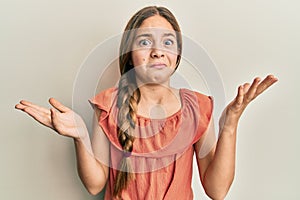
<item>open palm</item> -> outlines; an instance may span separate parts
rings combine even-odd
[[[49,103],[54,107],[49,109],[37,105],[28,101],[22,100],[14,108],[21,110],[26,113],[32,117],[37,121],[43,125],[49,127],[57,132],[61,135],[70,137],[75,138],[80,138],[85,131],[86,127],[81,117],[72,110],[62,104],[54,98],[50,98]]]
[[[278,79],[276,78],[272,75],[268,75],[262,82],[260,78],[255,78],[252,83],[253,84],[246,83],[238,87],[238,90],[237,95],[228,105],[225,109],[222,116],[220,120],[220,125],[222,126],[226,125],[230,125],[233,123],[237,123],[239,119],[243,112],[250,102],[251,102],[258,96],[262,93],[277,81]]]

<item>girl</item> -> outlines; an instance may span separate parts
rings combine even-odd
[[[191,188],[192,170],[192,159],[195,151],[201,182],[207,195],[213,199],[224,199],[233,181],[235,169],[236,134],[239,118],[249,103],[278,80],[272,75],[267,76],[262,82],[258,77],[250,84],[246,83],[238,87],[237,95],[226,107],[220,119],[219,137],[216,143],[212,115],[213,103],[211,98],[197,92],[186,89],[178,89],[170,87],[170,77],[177,68],[181,59],[182,41],[180,28],[173,14],[167,9],[163,7],[150,6],[140,10],[130,19],[124,31],[120,47],[119,61],[121,77],[117,87],[104,90],[90,100],[95,109],[95,122],[92,142],[90,142],[88,131],[82,119],[73,111],[51,97],[49,101],[53,108],[47,109],[23,100],[15,107],[25,112],[42,124],[56,131],[60,134],[74,139],[78,166],[78,173],[84,185],[91,194],[98,194],[106,185],[105,199],[193,199],[193,193]]]

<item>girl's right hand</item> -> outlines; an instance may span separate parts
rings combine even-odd
[[[54,98],[50,98],[49,101],[53,108],[48,109],[24,100],[21,100],[20,103],[15,106],[15,108],[22,111],[26,113],[43,125],[49,127],[57,132],[61,135],[71,137],[75,139],[79,139],[87,135],[87,130],[84,122],[81,117],[72,110],[62,104]]]

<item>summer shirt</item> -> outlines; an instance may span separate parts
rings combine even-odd
[[[121,197],[125,200],[172,200],[176,199],[185,200],[189,200],[193,199],[193,193],[191,185],[194,148],[193,144],[197,142],[207,129],[212,117],[213,101],[211,97],[188,89],[180,89],[181,109],[170,116],[163,119],[152,119],[137,115],[137,119],[135,131],[135,137],[132,154],[129,158],[131,162],[132,169],[135,174],[135,179],[129,183],[128,187],[122,191]],[[117,88],[110,88],[101,92],[89,100],[92,104],[101,110],[99,120],[99,124],[110,142],[110,159],[109,178],[106,187],[105,196],[105,200],[109,200],[113,199],[113,190],[119,163],[123,156],[123,151],[117,136],[117,119],[118,109],[116,105],[117,99]]]

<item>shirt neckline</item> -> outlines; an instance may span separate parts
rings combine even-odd
[[[177,116],[181,114],[184,107],[183,94],[183,90],[181,87],[179,90],[179,96],[181,105],[180,109],[175,112],[172,114],[166,117],[162,118],[152,118],[137,114],[136,113],[137,119],[142,119],[152,121],[165,121],[172,118]]]

